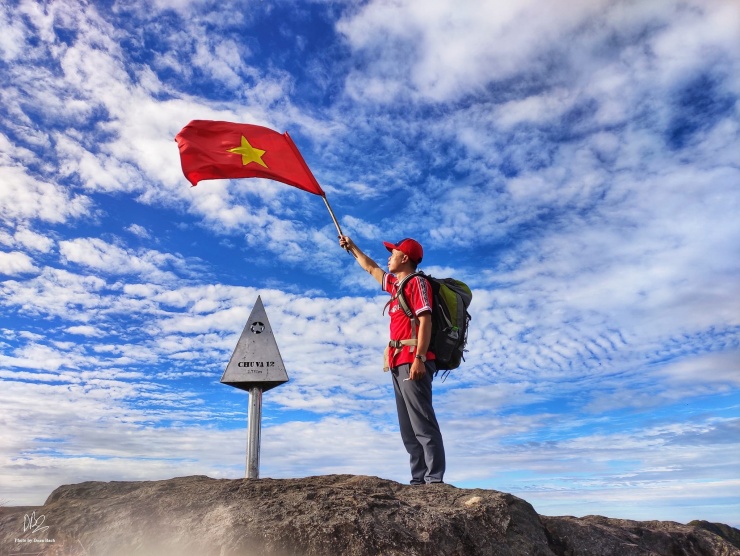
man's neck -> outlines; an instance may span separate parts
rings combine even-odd
[[[394,273],[396,277],[399,281],[402,280],[411,274],[415,272],[415,269],[405,268],[404,269],[397,271],[399,272]]]

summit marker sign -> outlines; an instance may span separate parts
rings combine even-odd
[[[246,478],[259,478],[259,464],[261,432],[262,392],[289,381],[270,323],[259,295],[220,382],[249,392],[247,455]]]
[[[260,296],[256,302],[220,382],[247,391],[255,387],[260,387],[264,392],[288,381],[289,379],[270,324]]]

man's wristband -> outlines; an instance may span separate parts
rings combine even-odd
[[[414,357],[417,359],[421,360],[422,362],[426,362],[427,358],[423,355],[418,355],[418,354]]]

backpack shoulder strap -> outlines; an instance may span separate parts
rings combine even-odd
[[[423,272],[417,271],[407,276],[396,284],[396,293],[386,304],[383,310],[383,314],[393,300],[398,299],[399,305],[409,319],[413,319],[414,315],[409,306],[406,300],[405,295],[403,292],[405,286],[408,281],[417,276],[424,276]]]
[[[424,274],[420,271],[411,274],[404,278],[398,285],[396,296],[398,298],[399,304],[402,309],[408,318],[414,319],[414,314],[409,306],[403,291],[406,284],[413,278],[419,276],[424,276]]]

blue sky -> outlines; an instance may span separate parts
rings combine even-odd
[[[407,457],[399,438],[389,377],[382,372],[381,350],[388,333],[382,292],[337,244],[335,230],[321,198],[280,183],[261,180],[206,181],[191,189],[181,172],[174,135],[193,118],[248,122],[290,132],[326,193],[346,232],[382,265],[388,256],[380,242],[415,236],[425,247],[424,271],[465,280],[474,291],[468,360],[435,388],[435,400],[448,452],[447,481],[457,486],[491,488],[523,496],[541,513],[687,521],[700,518],[740,526],[740,104],[740,8],[733,0],[526,0],[514,3],[431,1],[140,1],[88,3],[62,0],[45,3],[22,1],[0,3],[0,478],[0,500],[7,504],[40,504],[58,484],[95,480],[147,480],[194,474],[236,478],[244,475],[247,395],[218,382],[258,294],[262,297],[291,381],[265,394],[261,475],[274,478],[348,472],[408,481]]]

